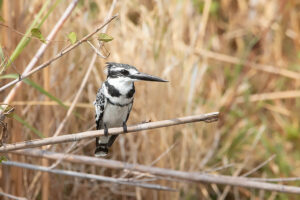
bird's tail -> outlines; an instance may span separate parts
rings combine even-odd
[[[118,136],[119,135],[112,135],[110,136],[102,136],[99,138],[98,136],[96,139],[96,145],[95,156],[98,157],[106,157],[108,154],[108,148],[111,147],[115,140]]]
[[[98,157],[106,157],[108,154],[108,147],[107,143],[101,143],[101,142],[97,136],[96,141],[96,145],[95,156]]]

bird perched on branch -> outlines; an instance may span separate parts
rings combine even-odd
[[[126,123],[128,119],[133,103],[135,90],[134,83],[135,81],[139,81],[141,80],[145,81],[168,82],[158,77],[139,72],[136,68],[130,65],[111,62],[107,62],[107,79],[102,85],[100,89],[98,90],[95,102],[94,103],[96,113],[95,117],[96,125],[97,130],[104,129],[104,136],[96,137],[96,145],[95,156],[99,157],[103,157],[107,156],[108,152],[108,148],[113,144],[118,135],[108,135],[108,128],[119,127],[123,126],[124,132],[127,132],[127,128]]]

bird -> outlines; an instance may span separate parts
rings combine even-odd
[[[99,130],[104,129],[104,135],[96,138],[96,142],[95,157],[105,157],[108,155],[109,149],[112,145],[116,139],[118,135],[108,135],[108,128],[123,127],[123,132],[126,133],[127,131],[127,127],[126,123],[128,119],[133,105],[135,90],[134,82],[139,81],[169,82],[158,77],[143,73],[138,71],[135,67],[128,64],[124,64],[112,62],[106,62],[106,67],[107,79],[103,82],[96,95],[96,100],[94,101],[96,129]]]

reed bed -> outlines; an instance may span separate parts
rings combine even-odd
[[[0,42],[4,57],[10,64],[0,76],[1,87],[13,80],[7,74],[21,74],[43,43],[37,39],[32,38],[13,60],[9,60],[24,35],[32,24],[39,25],[45,39],[68,7],[75,2],[76,6],[53,38],[46,42],[47,47],[34,66],[38,66],[55,57],[70,43],[66,35],[75,31],[78,40],[91,33],[113,15],[119,15],[108,24],[106,33],[114,38],[111,42],[104,43],[100,50],[107,58],[98,57],[88,43],[83,43],[45,68],[31,75],[8,101],[7,97],[14,86],[7,88],[0,93],[1,101],[14,106],[15,118],[6,119],[8,138],[5,143],[12,143],[67,133],[77,133],[95,129],[93,102],[97,91],[106,76],[104,72],[106,62],[111,61],[135,65],[140,71],[158,76],[170,81],[166,84],[137,82],[134,104],[128,123],[133,124],[220,111],[219,123],[204,124],[200,123],[141,131],[137,134],[121,135],[113,146],[110,159],[125,162],[188,172],[209,172],[214,174],[258,178],[275,178],[298,177],[300,173],[299,146],[300,134],[300,103],[299,99],[300,73],[300,5],[299,1],[267,0],[260,1],[250,0],[226,0],[156,1],[152,0],[92,1],[31,0],[17,1],[4,0],[1,4],[1,16],[4,20],[1,30]],[[162,191],[96,181],[1,165],[0,193],[32,199],[216,199],[299,199],[297,195],[203,183],[177,182],[158,179],[154,182],[178,191]],[[126,170],[114,169],[78,163],[65,162],[61,160],[55,167],[59,169],[123,179],[139,179],[145,175],[130,173]],[[67,143],[43,147],[44,150],[88,156],[94,156],[94,140],[84,140],[73,144]],[[51,166],[55,161],[19,154],[8,153],[3,154],[8,160],[46,167]],[[90,41],[96,46],[98,42],[96,34]],[[288,185],[299,186],[299,181],[293,180]]]

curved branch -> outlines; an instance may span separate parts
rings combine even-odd
[[[0,148],[0,153],[16,150],[43,146],[51,144],[55,144],[68,142],[72,142],[104,135],[104,130],[98,130],[94,131],[88,131],[79,133],[62,135],[63,136],[51,137],[41,139],[33,140],[17,143],[11,144],[7,144],[1,147]],[[211,122],[217,121],[219,116],[219,112],[209,113],[200,115],[188,116],[180,118],[154,122],[144,123],[127,127],[127,132],[134,132],[151,129],[171,126],[188,123],[198,122],[202,121],[210,123]],[[108,129],[109,135],[115,135],[124,133],[122,127],[118,128],[112,128]]]

